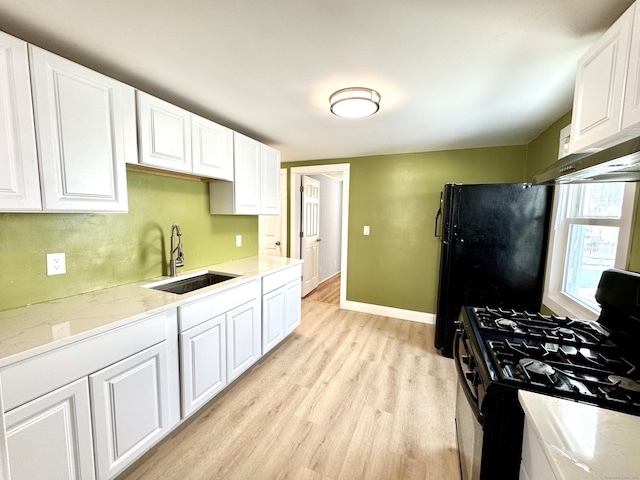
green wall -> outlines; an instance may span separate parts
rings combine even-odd
[[[176,221],[182,228],[186,270],[258,254],[257,216],[218,216],[209,214],[208,183],[133,172],[128,172],[129,212],[125,214],[110,214],[4,213],[0,215],[0,311],[26,305],[160,276],[167,274],[171,225]],[[47,277],[46,272],[46,253],[66,252],[67,275]],[[242,234],[243,247],[235,247],[236,234]]]
[[[378,156],[283,164],[286,168],[319,164],[350,163],[350,188],[348,253],[347,300],[431,313],[435,312],[436,302],[438,265],[440,244],[434,236],[434,220],[439,206],[440,192],[446,182],[469,183],[523,182],[526,162],[526,146],[512,146],[423,153]],[[364,236],[362,232],[364,224],[371,227],[371,236]]]
[[[537,172],[542,170],[557,160],[558,149],[559,145],[559,134],[560,130],[571,122],[571,111],[562,117],[543,132],[535,139],[528,144],[527,149],[527,158],[526,177],[529,182]],[[636,201],[634,224],[627,269],[634,272],[640,272],[640,210],[638,202]]]

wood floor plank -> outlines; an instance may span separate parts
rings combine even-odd
[[[336,305],[303,300],[303,324],[289,337],[176,431],[120,476],[118,480],[301,480],[404,480],[459,480],[454,423],[455,388],[456,379],[452,360],[436,354],[433,347],[434,326],[385,317],[341,310]]]

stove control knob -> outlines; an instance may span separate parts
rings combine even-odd
[[[473,356],[469,355],[464,355],[466,356],[462,356],[462,360],[472,371],[475,367],[475,359]]]

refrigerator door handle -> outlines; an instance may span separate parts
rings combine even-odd
[[[435,223],[434,236],[438,238],[441,238],[441,234],[438,233],[438,220],[440,216],[441,218],[442,212],[442,206],[441,206],[438,211],[435,219]]]

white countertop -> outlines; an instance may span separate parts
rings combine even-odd
[[[298,259],[262,256],[256,256],[182,272],[177,278],[199,272],[210,271],[239,275],[237,278],[181,295],[141,287],[171,277],[161,277],[51,301],[0,312],[0,368],[13,363],[82,339],[99,334],[145,317],[192,301],[217,291],[222,291],[242,283],[302,262]]]
[[[520,390],[518,395],[526,417],[539,440],[545,455],[555,475],[558,480],[616,480],[640,480],[640,417],[532,392]]]

